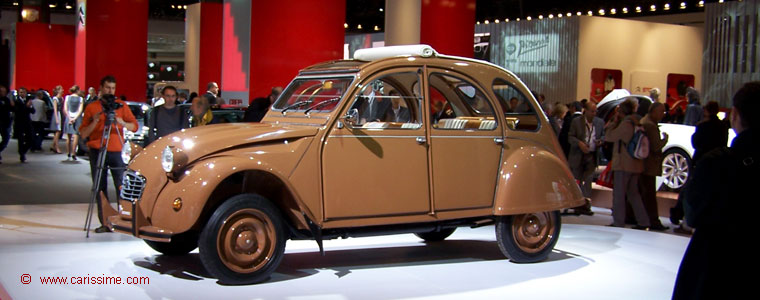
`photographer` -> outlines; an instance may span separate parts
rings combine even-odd
[[[120,187],[124,166],[121,156],[124,130],[136,131],[138,124],[136,119],[125,102],[115,99],[116,78],[109,75],[103,78],[100,83],[100,94],[99,101],[94,101],[86,106],[80,131],[82,137],[89,137],[87,144],[89,150],[90,166],[92,179],[94,184],[98,166],[96,166],[105,128],[106,119],[109,112],[113,112],[115,117],[109,135],[105,162],[103,168],[109,167],[117,193]],[[104,222],[100,201],[96,201],[98,210],[98,214],[101,226],[95,229],[95,233],[110,232],[108,228],[103,226]],[[98,192],[107,193],[106,172],[99,184]]]

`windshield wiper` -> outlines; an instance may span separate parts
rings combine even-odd
[[[304,111],[304,114],[306,114],[312,110],[318,108],[320,108],[328,104],[330,104],[338,101],[342,98],[340,97],[336,97],[321,102],[314,105],[308,108]]]
[[[290,109],[300,107],[306,105],[307,105],[313,102],[312,100],[306,100],[302,101],[299,101],[292,104],[284,108],[281,112],[282,112],[284,115],[286,111]]]

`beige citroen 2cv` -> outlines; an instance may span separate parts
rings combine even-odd
[[[314,239],[323,253],[322,240],[346,237],[412,233],[426,241],[443,241],[459,227],[495,226],[496,242],[505,256],[515,262],[537,262],[546,258],[558,240],[561,224],[559,210],[584,204],[584,200],[570,172],[551,127],[528,88],[511,72],[490,63],[471,59],[441,55],[427,45],[413,45],[359,50],[352,60],[329,61],[303,69],[279,97],[261,123],[218,124],[182,130],[143,147],[127,146],[121,155],[128,163],[117,208],[107,217],[107,225],[115,231],[136,236],[161,253],[169,255],[185,254],[199,247],[200,258],[207,271],[224,283],[243,284],[265,281],[281,262],[288,239]]]

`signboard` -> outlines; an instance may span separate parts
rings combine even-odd
[[[557,72],[559,61],[559,39],[557,34],[530,34],[528,35],[516,35],[504,37],[504,47],[505,67],[517,73],[550,73]]]

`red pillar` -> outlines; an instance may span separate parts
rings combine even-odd
[[[198,89],[199,94],[205,93],[207,84],[213,81],[221,85],[222,71],[222,62],[223,4],[220,2],[206,2],[204,1],[200,3],[200,37],[199,58]]]
[[[430,45],[438,52],[442,54],[453,55],[467,57],[473,57],[473,46],[475,15],[475,0],[458,0],[436,1],[422,0],[420,43]]]
[[[275,1],[253,1],[251,7],[251,38],[249,99],[268,95],[272,87],[277,86],[285,87],[300,69],[321,61],[341,59],[343,55],[345,11],[345,0],[302,1],[298,0],[279,0]]]
[[[112,75],[117,79],[116,96],[125,95],[130,101],[144,101],[146,97],[147,65],[147,38],[148,0],[98,0],[80,1],[85,3],[84,12],[84,24],[79,23],[77,33],[76,65],[79,69],[83,65],[84,75],[82,88],[92,86],[98,88],[100,79],[106,75]],[[81,80],[82,75],[77,73],[77,80]]]

